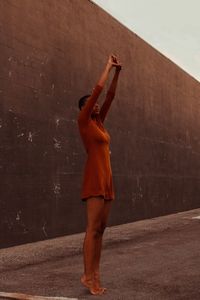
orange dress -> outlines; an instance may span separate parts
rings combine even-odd
[[[108,110],[110,104],[106,105],[106,101],[103,106],[97,119],[92,120],[91,114],[93,107],[100,93],[101,93],[102,87],[97,85],[94,89],[92,94],[87,101],[87,102],[82,109],[78,117],[78,122],[80,134],[87,153],[87,159],[84,171],[83,181],[81,194],[81,198],[84,202],[88,197],[97,196],[103,196],[106,200],[110,199],[114,200],[114,194],[112,174],[110,159],[110,151],[109,146],[110,142],[110,138],[109,134],[103,125],[103,121],[106,113],[104,112]]]

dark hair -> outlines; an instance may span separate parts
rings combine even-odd
[[[79,104],[78,102],[79,107],[80,111],[82,107],[85,103],[88,97],[92,96],[90,95],[86,95],[84,96],[79,99]]]

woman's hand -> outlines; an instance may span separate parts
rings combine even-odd
[[[117,56],[113,54],[112,53],[109,57],[108,62],[109,63],[107,63],[111,70],[112,67],[119,67],[120,66]]]
[[[122,67],[116,55],[115,54],[111,54],[109,57],[108,61],[108,65],[110,69],[113,67],[115,67],[118,72],[120,71]]]
[[[100,79],[98,80],[97,85],[101,86],[103,88],[106,81],[109,75],[111,69],[114,67],[116,68],[116,72],[119,76],[119,73],[121,69],[121,64],[120,64],[118,59],[116,55],[115,54],[111,54],[108,59],[108,61],[103,72],[102,73]]]
[[[116,72],[120,72],[122,68],[122,65],[120,63],[117,67],[116,65]]]

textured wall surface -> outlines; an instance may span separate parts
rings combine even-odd
[[[123,67],[116,96],[105,125],[111,136],[111,157],[116,197],[108,225],[123,223],[189,209],[200,207],[200,84],[174,64],[90,1],[54,0],[0,0],[0,8],[0,173],[0,247],[29,242],[82,231],[85,229],[85,206],[80,199],[80,191],[83,169],[86,156],[80,139],[76,120],[78,113],[77,101],[81,96],[91,92],[106,62],[109,53],[116,52],[123,63]],[[100,98],[100,103],[104,99],[108,83]]]

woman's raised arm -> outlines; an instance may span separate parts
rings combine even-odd
[[[107,63],[96,85],[92,92],[91,96],[87,99],[86,103],[83,107],[81,111],[81,119],[84,119],[85,121],[89,120],[90,117],[94,106],[103,88],[108,77],[109,73],[113,66],[117,66],[116,60],[114,55],[110,55]]]
[[[104,122],[105,118],[113,100],[115,96],[116,89],[118,81],[119,74],[121,69],[121,65],[119,64],[116,68],[114,76],[109,89],[106,95],[106,98],[101,108],[100,113],[100,117],[102,122]]]

